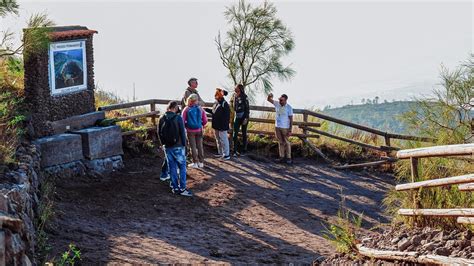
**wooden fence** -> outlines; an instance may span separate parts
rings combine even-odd
[[[474,144],[462,144],[458,145],[452,145],[428,147],[415,149],[401,150],[397,152],[397,159],[409,159],[411,162],[411,183],[397,185],[395,190],[401,191],[421,189],[445,186],[458,185],[459,191],[474,191],[474,174],[468,174],[459,176],[435,179],[415,182],[419,177],[420,168],[419,163],[421,158],[438,157],[474,156]],[[406,216],[426,216],[449,217],[457,217],[457,223],[474,224],[474,208],[460,208],[458,209],[399,209],[398,214]],[[417,206],[417,199],[415,194],[414,196],[415,206]]]
[[[431,138],[405,135],[391,133],[368,127],[343,120],[310,110],[300,109],[294,109],[294,114],[301,115],[303,120],[294,122],[294,126],[299,127],[303,133],[295,133],[293,136],[300,138],[306,145],[326,160],[329,159],[307,139],[312,138],[317,138],[323,136],[354,144],[369,149],[388,152],[399,150],[399,148],[393,146],[390,140],[394,139],[418,141],[429,142],[434,142],[435,140]],[[314,122],[310,122],[310,118],[315,118],[331,122],[351,128],[377,135],[383,138],[385,145],[377,146],[340,136],[317,129],[321,123]],[[131,120],[144,117],[150,117],[153,127],[148,128],[148,130],[156,130],[156,120],[159,116],[159,111],[157,111],[157,105],[167,105],[171,100],[159,99],[151,99],[141,101],[98,107],[99,111],[112,111],[138,107],[149,106],[150,111],[142,114],[120,117],[118,121]],[[274,124],[275,120],[258,117],[250,117],[249,122],[268,124]],[[275,113],[274,107],[256,106],[253,105],[249,107],[251,111],[257,111]],[[257,130],[248,130],[248,134],[270,135],[274,135],[274,132]],[[380,164],[393,161],[393,158],[388,158],[377,162],[371,162]],[[138,132],[138,130],[123,132],[124,135],[129,135]],[[212,107],[213,103],[205,103],[205,107]]]

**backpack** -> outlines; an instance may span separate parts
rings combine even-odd
[[[202,128],[202,115],[200,107],[197,105],[193,105],[195,106],[190,107],[187,114],[187,122],[186,124],[187,128],[192,129],[198,129]]]
[[[160,139],[163,145],[167,147],[171,147],[177,144],[179,140],[180,136],[180,133],[176,123],[177,115],[170,117],[164,116],[162,125],[161,125],[159,129],[159,133]]]

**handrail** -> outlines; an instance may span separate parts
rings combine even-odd
[[[390,139],[394,139],[409,140],[425,142],[435,142],[437,139],[426,137],[412,136],[408,135],[398,134],[387,132],[376,129],[347,121],[314,111],[303,109],[294,109],[294,114],[302,114],[307,117],[308,115],[325,120],[339,124],[357,129],[371,133],[381,136],[385,138],[386,146],[390,146]],[[118,104],[100,107],[98,109],[101,111],[109,111],[113,110],[130,108],[139,106],[148,105],[154,106],[155,104],[164,105],[168,104],[171,100],[163,99],[151,99],[147,100]],[[275,112],[275,108],[271,107],[251,105],[250,110],[254,111]],[[214,104],[207,102],[203,105],[206,107],[210,107]]]

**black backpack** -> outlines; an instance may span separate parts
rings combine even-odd
[[[171,147],[177,144],[180,139],[180,133],[176,123],[177,115],[176,115],[169,118],[167,116],[163,117],[163,123],[160,125],[159,132],[160,139],[163,145],[167,147]]]

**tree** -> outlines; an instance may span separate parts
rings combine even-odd
[[[215,40],[218,52],[224,66],[227,68],[229,77],[234,84],[240,83],[245,86],[250,95],[254,96],[259,92],[268,93],[272,91],[273,85],[271,80],[276,77],[283,81],[287,81],[294,76],[295,72],[290,66],[284,66],[281,60],[283,56],[288,55],[290,51],[294,48],[294,42],[291,31],[276,17],[277,9],[273,4],[266,2],[258,6],[254,6],[247,4],[244,0],[240,0],[239,3],[226,8],[224,14],[230,28],[226,33],[225,39],[223,41],[220,31]]]
[[[472,53],[468,60],[453,71],[451,71],[442,66],[441,77],[441,88],[434,90],[435,98],[418,99],[415,108],[405,114],[402,118],[413,130],[428,136],[438,139],[438,144],[450,144],[469,143],[473,138],[471,128],[471,122],[474,117],[473,109],[474,105],[474,56]]]

